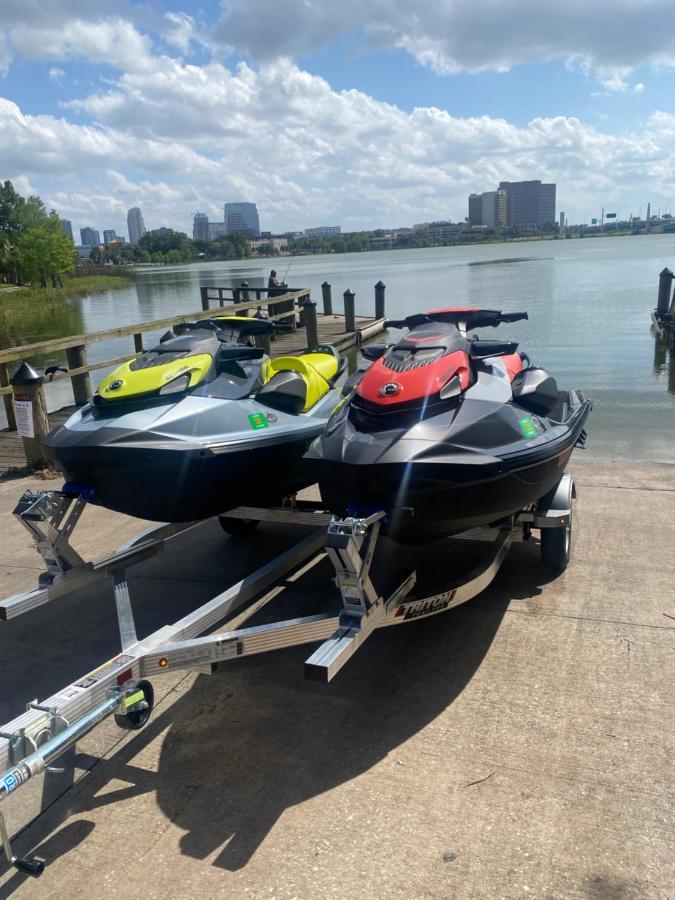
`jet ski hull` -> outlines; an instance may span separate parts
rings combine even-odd
[[[433,541],[477,527],[493,524],[534,504],[557,484],[562,476],[573,449],[573,440],[567,448],[537,462],[507,465],[502,461],[472,465],[465,463],[411,461],[407,463],[356,465],[326,461],[320,462],[318,476],[322,499],[330,509],[341,515],[366,515],[381,508],[388,512],[383,531],[392,539],[403,544],[418,544]]]
[[[239,449],[235,447],[212,449],[178,441],[153,443],[148,438],[138,447],[116,445],[114,433],[105,444],[99,434],[96,443],[73,443],[65,429],[58,429],[61,433],[53,432],[45,444],[46,455],[55,466],[63,472],[67,482],[73,489],[82,491],[93,503],[137,518],[165,522],[201,520],[243,504],[270,504],[312,483],[301,458],[311,442],[311,434],[281,442],[267,442]]]

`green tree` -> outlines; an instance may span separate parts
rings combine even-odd
[[[23,230],[17,243],[24,275],[34,283],[39,283],[41,287],[45,287],[50,283],[55,287],[61,287],[64,276],[75,268],[72,242],[62,229],[57,215],[52,213],[42,221]]]

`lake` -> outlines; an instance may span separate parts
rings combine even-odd
[[[374,284],[381,279],[386,285],[387,315],[393,317],[440,306],[465,305],[529,311],[529,321],[499,328],[499,337],[519,340],[535,363],[551,370],[563,387],[583,388],[594,400],[588,455],[675,463],[675,355],[658,345],[650,331],[650,313],[656,302],[659,271],[665,266],[675,269],[675,235],[656,235],[617,238],[548,241],[300,257],[289,259],[217,262],[139,269],[136,281],[127,288],[70,301],[64,314],[30,315],[19,337],[25,343],[71,333],[73,321],[81,321],[84,331],[94,331],[200,309],[200,285],[231,286],[247,280],[251,286],[265,284],[271,265],[284,277],[293,288],[308,287],[321,310],[321,283],[327,280],[332,285],[334,310],[342,309],[342,293],[349,288],[355,291],[357,313],[374,315]],[[131,346],[130,338],[91,345],[88,352],[90,362],[123,355]],[[72,402],[68,381],[47,386],[50,409]],[[10,338],[2,323],[2,302],[0,298],[0,346],[6,346]],[[95,384],[107,370],[91,373]],[[16,323],[11,331],[11,342],[18,340]],[[482,333],[487,337],[498,333],[489,328]],[[60,358],[40,362],[62,362]]]

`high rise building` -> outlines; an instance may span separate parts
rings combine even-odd
[[[116,240],[117,237],[115,229],[108,229],[103,231],[103,241],[106,245]]]
[[[63,230],[70,239],[74,241],[73,237],[72,224],[70,220],[60,219],[60,224]]]
[[[194,215],[193,224],[193,240],[197,240],[206,241],[210,240],[209,233],[209,220],[207,215],[197,211]]]
[[[129,244],[138,244],[141,238],[146,232],[142,213],[139,207],[129,209],[127,216],[129,239]]]
[[[544,184],[539,180],[519,182],[500,182],[499,188],[507,193],[507,224],[512,227],[519,228],[540,227],[547,224],[555,224],[556,184]]]
[[[235,202],[224,204],[224,220],[227,227],[227,234],[236,231],[244,231],[254,238],[258,238],[260,234],[259,218],[256,204],[248,202]]]
[[[469,196],[468,206],[469,205],[468,211],[469,225],[482,225],[482,194],[471,193]]]
[[[98,230],[91,227],[85,227],[80,229],[81,243],[84,246],[89,246],[91,247],[100,245],[100,235]]]
[[[492,228],[507,224],[507,197],[505,191],[499,190],[469,195],[469,224],[486,226]]]
[[[564,212],[560,212],[559,223],[559,228],[561,232],[565,229],[565,214]]]
[[[328,239],[340,235],[341,231],[341,226],[322,226],[320,227],[316,227],[305,229],[304,234],[307,237],[314,237],[320,239]]]

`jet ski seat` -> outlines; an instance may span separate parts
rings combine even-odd
[[[330,389],[328,378],[333,376],[337,371],[338,362],[328,354],[316,353],[311,353],[300,356],[293,356],[281,357],[270,360],[268,371],[268,378],[266,384],[261,393],[267,394],[275,375],[284,372],[295,372],[301,376],[306,386],[306,396],[302,411],[310,409],[326,395]]]

